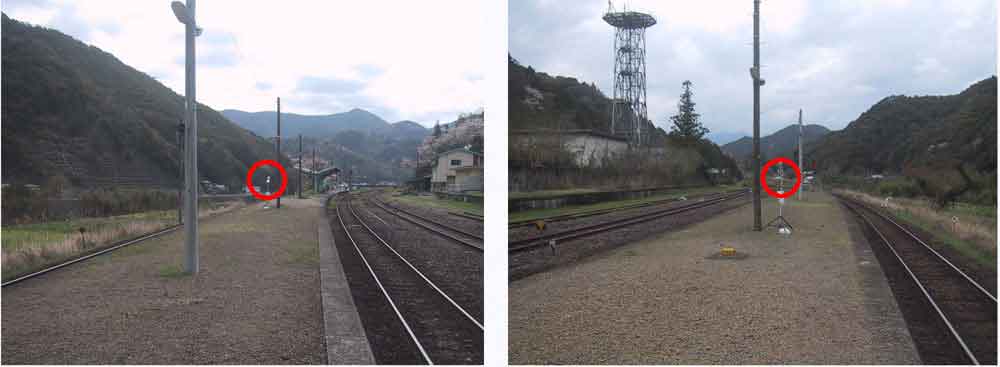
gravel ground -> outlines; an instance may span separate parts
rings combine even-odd
[[[345,209],[341,207],[341,213],[354,238],[421,343],[435,363],[452,364],[481,364],[483,360],[483,332],[432,289],[381,244],[376,242]],[[478,320],[482,322],[482,254],[434,235],[421,228],[413,226],[355,198],[351,203],[356,213],[403,256]],[[420,363],[403,353],[395,351],[403,344],[378,343],[374,350],[379,363]],[[387,320],[392,319],[398,324],[393,313],[374,314],[365,304],[378,304],[379,300],[369,297],[360,301],[359,308],[368,330],[368,323],[383,325],[390,324]],[[368,287],[354,280],[364,280],[364,276],[351,276],[352,288]],[[384,330],[394,333],[388,325]]]
[[[735,199],[676,215],[667,216],[646,222],[563,242],[557,244],[555,254],[549,246],[508,254],[509,279],[514,280],[561,265],[569,264],[610,249],[661,234],[668,230],[676,230],[690,224],[699,222],[749,203],[749,196]],[[603,216],[599,218],[588,218],[588,224],[594,224],[611,220],[613,218]],[[660,211],[667,207],[659,207]]]
[[[4,289],[2,300],[2,363],[11,364],[322,364],[324,360],[317,240],[318,200],[285,199],[280,210],[264,209],[258,204],[201,222],[201,272],[195,277],[179,275],[183,258],[183,232],[176,232]]]
[[[688,228],[625,246],[585,260],[512,282],[509,291],[510,360],[512,364],[911,364],[921,363],[894,299],[873,255],[857,243],[858,229],[829,195],[811,192],[808,203],[791,202],[784,213],[796,230],[791,237],[778,236],[772,227],[765,232],[751,232],[752,206],[745,206]],[[714,259],[722,244],[734,246],[741,255],[734,259]],[[765,222],[775,216],[774,201],[767,200],[764,212]]]

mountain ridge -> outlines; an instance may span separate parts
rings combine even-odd
[[[798,124],[791,124],[771,134],[761,137],[760,142],[760,147],[762,156],[767,157],[775,157],[781,155],[788,155],[797,150],[798,138]],[[721,147],[723,151],[738,161],[743,162],[749,159],[752,154],[752,137],[745,136],[726,144]],[[807,146],[821,137],[832,131],[822,125],[816,124],[803,125],[803,143]]]
[[[322,115],[316,115],[281,112],[282,134],[291,136],[300,134],[321,137],[328,137],[345,130],[354,130],[387,134],[397,137],[420,137],[429,134],[431,130],[413,121],[405,120],[390,122],[375,114],[366,110],[358,108],[353,108],[349,111]],[[260,136],[273,137],[276,133],[276,111],[265,111],[251,112],[234,109],[225,109],[220,112],[234,122]]]
[[[156,186],[174,186],[178,184],[181,158],[176,139],[178,123],[183,120],[184,98],[148,75],[124,63],[112,54],[53,29],[33,25],[10,18],[4,13],[2,17],[3,117],[3,179],[5,183],[42,183],[60,174],[76,186],[119,185],[123,182]],[[271,143],[234,124],[210,107],[199,103],[199,178],[240,188],[249,166],[261,159],[274,157]]]

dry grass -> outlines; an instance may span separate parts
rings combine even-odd
[[[995,218],[974,215],[967,212],[960,212],[949,210],[935,209],[931,203],[921,200],[892,198],[888,202],[883,198],[851,190],[838,190],[841,192],[876,207],[884,206],[898,217],[912,224],[932,232],[944,234],[941,239],[966,254],[983,263],[990,264],[995,269],[997,254],[997,232]],[[974,248],[968,250],[969,245]]]
[[[104,247],[114,243],[164,229],[176,223],[175,218],[154,215],[149,218],[138,214],[123,221],[120,216],[107,218],[108,223],[102,223],[83,233],[75,232],[64,234],[48,232],[40,232],[36,235],[23,236],[18,242],[4,245],[1,258],[3,279],[43,268]],[[199,212],[199,218],[205,218],[247,206],[243,201],[237,201],[203,206]]]

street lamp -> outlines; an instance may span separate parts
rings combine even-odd
[[[185,116],[184,121],[186,146],[184,150],[185,188],[184,221],[186,237],[185,242],[186,252],[185,271],[190,274],[196,274],[199,268],[198,247],[198,195],[197,138],[197,124],[195,82],[195,37],[201,34],[201,29],[197,27],[195,13],[195,0],[187,0],[187,5],[176,0],[171,3],[172,10],[179,22],[185,25]]]

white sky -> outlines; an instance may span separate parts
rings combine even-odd
[[[483,106],[483,66],[485,12],[478,1],[295,1],[269,2],[202,0],[197,3],[197,19],[204,32],[197,42],[199,101],[219,110],[230,108],[251,111],[273,110],[276,96],[282,97],[282,111],[306,114],[331,114],[357,107],[371,111],[392,122],[409,118],[429,127],[437,120],[452,121],[462,112],[470,112]],[[2,10],[14,19],[53,28],[109,52],[127,64],[154,77],[178,93],[183,94],[184,27],[174,17],[168,0],[36,1],[3,1]]]
[[[895,94],[916,95],[954,94],[996,73],[997,8],[995,0],[844,0],[840,1],[764,0],[761,5],[761,73],[767,84],[762,89],[762,133],[770,133],[795,121],[799,107],[804,109],[804,120],[839,130],[884,97]],[[647,86],[649,118],[657,125],[669,130],[669,116],[675,114],[683,80],[692,80],[695,103],[704,124],[714,132],[752,132],[752,85],[748,71],[752,64],[753,1],[749,0],[712,0],[680,1],[630,0],[629,9],[652,13],[659,22],[647,30]],[[613,29],[600,18],[608,7],[607,0],[581,1],[567,7],[566,1],[540,0],[510,0],[509,37],[511,55],[523,64],[532,66],[535,70],[595,83],[607,95],[612,95]],[[624,1],[614,0],[615,7],[620,10]]]

